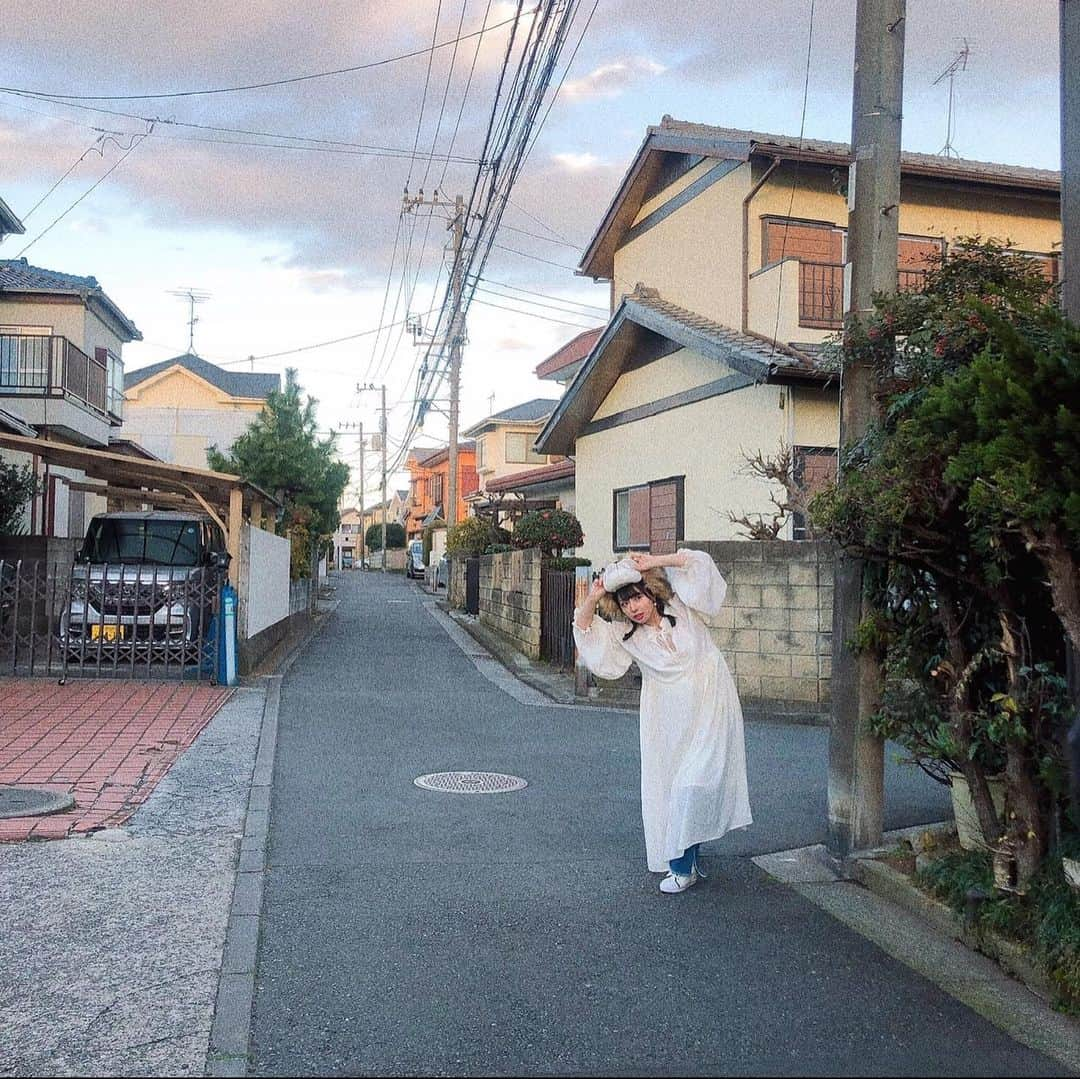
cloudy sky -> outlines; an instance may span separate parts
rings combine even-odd
[[[418,352],[400,324],[378,334],[369,332],[404,315],[433,308],[441,294],[445,219],[399,216],[403,189],[469,194],[491,105],[515,4],[502,0],[327,0],[309,12],[289,0],[192,0],[182,5],[151,0],[38,0],[6,10],[0,43],[0,195],[25,222],[28,232],[0,244],[0,255],[71,273],[92,274],[142,331],[145,340],[124,349],[129,370],[187,350],[187,308],[171,291],[193,286],[211,295],[197,310],[196,352],[237,369],[276,370],[296,366],[327,430],[358,421],[375,428],[377,394],[355,392],[361,381],[388,384],[391,445],[404,434]],[[462,425],[534,396],[555,396],[556,385],[535,380],[532,368],[580,329],[602,323],[608,288],[575,277],[572,270],[649,126],[663,116],[797,136],[805,102],[806,137],[849,139],[855,1],[840,0],[600,0],[520,179],[470,315],[462,394]],[[1057,0],[908,0],[904,148],[935,153],[944,145],[947,88],[932,82],[968,40],[971,60],[956,82],[954,144],[965,157],[1052,168],[1059,167]],[[281,86],[216,94],[188,92],[261,83],[382,61],[416,51],[412,58]],[[434,415],[422,432],[427,445],[445,437],[445,421]],[[581,0],[572,45],[586,25],[594,0]],[[344,433],[341,452],[355,464],[355,437]],[[65,101],[26,97],[11,90],[70,95]],[[472,34],[429,55],[422,50]]]

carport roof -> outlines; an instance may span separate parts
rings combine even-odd
[[[49,464],[81,470],[89,478],[103,483],[99,493],[171,508],[179,506],[206,511],[211,507],[228,510],[232,492],[238,490],[242,493],[244,507],[248,509],[255,502],[281,507],[280,500],[236,475],[168,463],[125,454],[86,448],[50,440],[10,434],[0,430],[0,448],[36,455]]]

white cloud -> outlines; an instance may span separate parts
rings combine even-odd
[[[570,98],[586,98],[595,97],[614,98],[620,95],[638,79],[662,74],[667,68],[655,60],[641,56],[637,56],[611,62],[598,67],[584,77],[565,83],[561,93]]]
[[[596,154],[588,153],[563,152],[552,155],[552,160],[569,172],[581,172],[593,170],[599,165],[600,161]]]

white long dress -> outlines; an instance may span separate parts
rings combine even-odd
[[[673,628],[665,617],[658,630],[641,624],[628,640],[622,639],[633,623],[608,622],[596,615],[585,632],[574,623],[574,637],[584,662],[600,679],[620,678],[635,660],[643,674],[640,702],[641,804],[649,871],[662,872],[692,844],[709,841],[752,823],[747,786],[743,718],[734,681],[724,659],[696,611],[711,617],[721,609],[727,585],[708,554],[686,550],[686,568],[664,567],[675,594],[664,610],[677,620]]]

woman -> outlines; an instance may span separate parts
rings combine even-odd
[[[641,671],[640,726],[642,811],[649,871],[668,873],[659,886],[666,895],[683,892],[703,877],[698,862],[698,845],[750,824],[742,714],[735,686],[724,659],[699,615],[714,616],[722,605],[727,585],[707,553],[685,550],[669,555],[636,554],[609,565],[595,581],[583,605],[575,612],[574,637],[583,661],[599,678],[619,678],[635,660]]]

